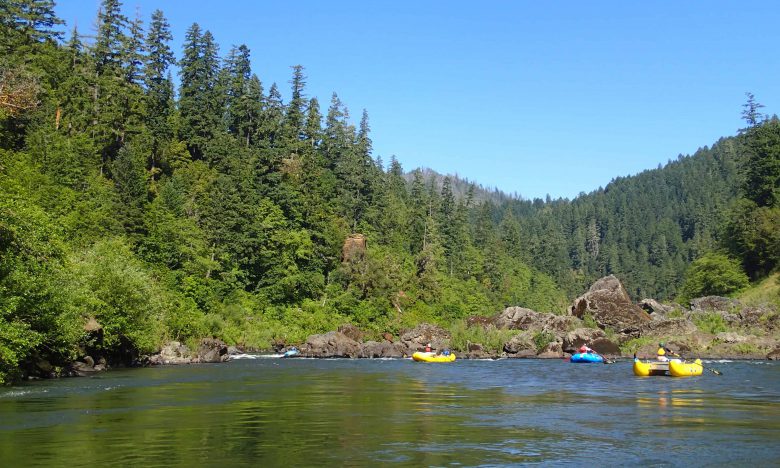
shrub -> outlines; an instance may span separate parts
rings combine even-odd
[[[749,286],[749,279],[738,262],[725,255],[716,253],[708,253],[692,263],[687,272],[681,291],[680,301],[687,302],[693,298],[714,295],[728,296],[735,294]]]
[[[708,333],[713,334],[726,331],[727,327],[722,315],[716,312],[707,312],[705,313],[695,315],[692,319],[693,323],[701,330]]]
[[[555,340],[555,335],[551,332],[547,331],[543,331],[535,334],[533,338],[533,341],[536,346],[537,352],[542,351],[547,345]]]

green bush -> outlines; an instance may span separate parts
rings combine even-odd
[[[547,331],[543,331],[535,334],[533,338],[533,341],[536,346],[537,352],[541,351],[549,344],[555,341],[555,335],[551,332]]]
[[[749,279],[738,262],[725,255],[717,253],[709,253],[693,262],[687,271],[679,300],[686,303],[696,297],[715,295],[727,296],[735,294],[748,287]]]
[[[493,353],[501,353],[503,349],[504,344],[510,340],[513,335],[518,332],[514,330],[497,329],[494,325],[490,325],[486,328],[481,326],[476,326],[468,327],[465,320],[459,320],[451,325],[449,329],[451,336],[451,347],[456,350],[464,351],[468,349],[468,344],[480,344],[485,351]]]
[[[707,313],[697,314],[692,319],[693,323],[702,331],[712,334],[716,334],[722,332],[727,331],[727,325],[724,320],[722,315],[716,312],[705,312]]]

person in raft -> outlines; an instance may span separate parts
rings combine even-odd
[[[664,342],[660,342],[662,343],[659,343],[659,348],[657,352],[657,360],[663,362],[668,362],[669,360],[667,356],[666,355],[667,353],[673,355],[675,354],[670,350],[671,349],[666,348]]]
[[[579,353],[582,354],[590,353],[594,353],[594,350],[588,347],[587,345],[583,344],[579,349]]]
[[[425,348],[425,352],[432,352],[431,344],[429,343],[427,344],[426,344]]]

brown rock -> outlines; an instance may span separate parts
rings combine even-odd
[[[400,341],[412,352],[424,349],[429,342],[434,350],[441,350],[445,348],[450,348],[450,340],[451,336],[449,332],[440,327],[431,324],[423,323],[413,329],[401,334]]]
[[[611,275],[594,282],[589,291],[575,300],[569,310],[570,314],[581,319],[587,314],[591,315],[602,329],[608,327],[622,333],[637,335],[640,328],[651,320],[650,316],[643,310],[632,302],[628,293],[616,277]]]
[[[566,334],[563,338],[562,348],[566,352],[574,355],[583,344],[592,347],[592,343],[597,339],[606,337],[606,334],[601,329],[585,328],[579,328]]]
[[[532,334],[527,332],[523,332],[512,337],[509,341],[504,344],[503,349],[506,354],[510,357],[532,357],[536,355],[536,347],[534,343]]]
[[[345,324],[338,327],[338,332],[342,333],[353,340],[360,342],[363,340],[363,332],[359,328],[354,325],[350,324]]]
[[[300,350],[303,355],[314,357],[357,357],[361,351],[359,343],[343,334],[339,332],[332,331],[324,334],[318,334],[309,336],[305,344],[301,346]]]
[[[559,359],[564,357],[564,353],[560,342],[551,342],[542,349],[542,351],[537,354],[537,358],[549,359],[553,359],[557,358]]]

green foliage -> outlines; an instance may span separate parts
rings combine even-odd
[[[631,339],[625,342],[620,345],[620,349],[622,354],[632,354],[636,353],[639,349],[644,347],[656,341],[656,339],[652,337],[640,337]]]
[[[21,364],[42,354],[60,363],[73,355],[75,351],[74,343],[79,335],[80,322],[70,290],[66,287],[65,268],[65,247],[55,226],[40,208],[4,190],[0,190],[0,274],[0,358],[0,383],[17,376]]]
[[[503,350],[503,346],[518,332],[515,330],[506,330],[498,329],[491,325],[487,327],[477,326],[468,327],[465,320],[459,320],[451,324],[449,328],[451,335],[451,347],[456,350],[468,350],[468,344],[480,344],[486,352],[500,354]]]
[[[158,349],[164,334],[163,324],[168,310],[175,314],[178,309],[167,309],[170,298],[166,296],[165,292],[139,261],[135,259],[127,244],[122,239],[108,239],[97,243],[91,248],[74,256],[73,260],[75,279],[78,290],[80,308],[83,316],[94,317],[103,327],[102,341],[94,344],[96,349],[109,352],[122,347],[129,347],[148,353]]]
[[[753,278],[771,273],[780,257],[777,196],[778,123],[761,121],[754,101],[747,109],[750,126],[743,134],[634,177],[614,179],[607,187],[573,200],[526,200],[480,189],[467,181],[420,170],[407,175],[394,157],[386,168],[373,150],[367,111],[356,125],[335,92],[323,120],[317,98],[307,99],[304,67],[292,66],[290,102],[285,103],[275,83],[265,92],[245,45],[234,47],[222,58],[213,35],[195,23],[187,30],[178,70],[174,70],[171,27],[160,10],[154,12],[144,38],[142,20],[128,21],[118,0],[102,0],[94,42],[85,44],[75,28],[66,46],[61,43],[51,1],[0,2],[4,17],[0,41],[2,82],[16,100],[0,108],[0,381],[20,377],[40,358],[62,365],[81,348],[119,361],[156,350],[165,339],[195,342],[206,335],[260,350],[275,342],[300,343],[309,336],[352,322],[373,337],[429,322],[453,328],[453,339],[461,348],[474,341],[497,353],[510,334],[501,330],[464,327],[467,316],[489,316],[510,305],[559,314],[594,280],[607,274],[618,274],[632,296],[677,297],[689,261],[717,248],[725,218],[725,243]],[[743,285],[742,276],[701,260],[690,272],[683,294],[736,292]],[[353,233],[363,234],[368,243],[355,255],[345,255],[344,242]],[[84,335],[84,323],[94,317],[103,331]],[[554,338],[546,332],[533,337],[540,350]],[[180,73],[180,93],[173,93],[172,72]],[[727,214],[740,189],[744,198]]]
[[[585,313],[582,318],[583,323],[585,327],[590,328],[599,328],[598,324],[593,316],[589,313]]]
[[[748,286],[749,280],[737,262],[724,255],[716,253],[709,253],[694,261],[687,272],[680,299],[685,302],[693,298],[712,295],[734,295]]]
[[[541,352],[547,345],[555,341],[556,337],[552,332],[546,331],[541,331],[534,334],[533,339],[532,339],[536,347],[537,352]]]
[[[714,334],[727,331],[728,328],[726,323],[721,314],[716,312],[706,312],[704,313],[695,315],[692,320],[699,329],[707,333]]]

